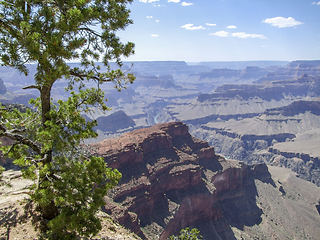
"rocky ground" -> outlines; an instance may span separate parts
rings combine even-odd
[[[261,216],[262,220],[260,224],[244,228],[242,231],[234,227],[232,228],[235,234],[236,239],[277,239],[281,240],[302,239],[318,239],[320,232],[319,228],[320,224],[320,216],[315,206],[319,205],[320,189],[311,183],[297,178],[296,174],[290,170],[283,168],[269,166],[269,171],[275,184],[264,183],[258,180],[255,181],[257,189],[257,195],[256,200],[257,204],[263,213]]]
[[[21,172],[19,171],[8,170],[4,172],[4,180],[12,186],[4,185],[0,186],[0,240],[19,240],[23,239],[30,240],[34,240],[39,239],[39,231],[35,229],[37,226],[37,214],[29,200],[28,187],[33,183],[21,177]],[[141,239],[118,224],[106,213],[100,212],[99,216],[103,219],[102,224],[103,229],[101,230],[99,234],[91,239],[118,240],[134,240]]]

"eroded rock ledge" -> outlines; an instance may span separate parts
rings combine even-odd
[[[143,238],[152,239],[167,239],[170,235],[178,233],[181,228],[188,227],[197,227],[206,239],[229,239],[233,234],[231,226],[243,230],[244,226],[252,226],[261,222],[261,210],[255,203],[257,192],[254,182],[255,178],[273,185],[267,166],[263,164],[250,166],[238,161],[226,160],[214,152],[214,148],[209,146],[207,142],[198,139],[191,136],[186,125],[180,122],[170,122],[172,123],[158,124],[149,128],[136,130],[125,134],[118,138],[108,139],[89,146],[90,154],[103,157],[110,167],[118,169],[122,174],[122,179],[119,185],[112,190],[106,200],[105,212],[111,214],[122,224],[131,229]]]

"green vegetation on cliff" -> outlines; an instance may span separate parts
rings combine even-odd
[[[76,147],[84,139],[97,136],[92,129],[96,125],[96,121],[86,122],[80,113],[91,113],[93,107],[102,111],[108,110],[104,102],[104,94],[98,86],[106,82],[113,82],[118,90],[122,89],[127,82],[133,83],[133,75],[124,73],[120,70],[110,70],[109,61],[115,61],[121,67],[121,55],[126,57],[133,54],[134,43],[123,44],[115,33],[132,23],[127,6],[133,0],[63,0],[45,1],[31,0],[25,1],[9,0],[0,2],[0,57],[2,65],[13,67],[23,74],[28,75],[27,64],[35,64],[37,68],[34,83],[24,89],[39,89],[40,97],[29,102],[35,107],[22,112],[17,109],[10,111],[0,109],[0,136],[13,140],[11,146],[0,146],[4,156],[15,159],[15,163],[21,167],[25,177],[32,179],[35,183],[31,190],[31,199],[37,204],[43,219],[44,237],[52,239],[73,239],[78,235],[90,237],[100,231],[101,225],[95,214],[103,203],[103,198],[109,189],[116,185],[122,175],[118,171],[108,168],[102,158],[92,157],[88,159],[76,153]],[[67,90],[71,92],[67,101],[59,100],[55,106],[51,100],[51,91],[55,82],[62,78],[69,81]],[[66,63],[72,60],[80,61],[80,67],[71,67]],[[102,73],[96,62],[101,61],[108,71]],[[97,87],[88,89],[84,86],[89,81],[95,82]]]
[[[202,238],[201,234],[200,236],[200,231],[198,229],[194,228],[190,230],[190,228],[186,227],[188,228],[182,229],[181,228],[180,232],[179,236],[170,236],[170,240],[201,240]]]

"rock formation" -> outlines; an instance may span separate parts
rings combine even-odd
[[[0,94],[5,94],[7,92],[6,88],[2,79],[0,77]]]
[[[150,76],[146,75],[136,74],[136,79],[133,86],[136,90],[139,87],[149,88],[153,88],[158,87],[165,89],[172,88],[176,88],[181,89],[181,86],[178,86],[174,84],[174,80],[172,75],[169,74],[165,75],[161,75],[158,77],[154,76]]]
[[[316,60],[312,61],[293,61],[283,68],[278,68],[275,72],[271,72],[257,80],[256,83],[261,83],[265,81],[272,81],[288,79],[292,78],[296,78],[302,75],[306,74],[312,76],[320,75],[320,62],[319,60]]]
[[[243,71],[239,70],[227,69],[228,68],[222,69],[213,69],[209,72],[205,72],[198,74],[192,74],[195,76],[199,75],[199,80],[207,79],[211,79],[213,80],[217,78],[223,78],[228,79],[232,78],[245,79],[258,79],[264,76],[272,70],[268,69],[265,69],[257,67],[251,66],[253,67],[247,67],[242,70]]]
[[[226,68],[231,69],[241,70],[249,66],[252,66],[261,68],[265,68],[285,66],[290,63],[287,61],[225,61],[223,62],[201,62],[199,65],[210,67],[212,69]]]
[[[257,79],[261,77],[266,75],[267,73],[271,71],[271,69],[267,69],[256,67],[246,67],[246,68],[242,70],[240,75],[239,78],[242,79]]]
[[[36,96],[31,94],[15,94],[9,91],[7,91],[7,89],[5,85],[3,80],[0,77],[0,102],[4,104],[4,103],[11,104],[21,104],[28,105],[30,99],[32,98],[36,98]]]
[[[120,129],[124,129],[126,128],[135,126],[135,122],[128,116],[124,112],[120,110],[107,116],[98,117],[97,120],[97,122],[98,126],[94,129],[98,129],[104,132],[115,132]]]
[[[202,72],[208,70],[209,68],[204,66],[198,65],[189,66],[186,62],[182,61],[149,61],[151,62],[146,61],[142,61],[142,62],[137,61],[133,63],[132,71],[141,73],[149,75],[157,75],[178,74],[189,74],[195,72]],[[129,67],[132,63],[128,62],[124,62],[125,65],[126,63]]]
[[[104,211],[112,215],[119,222],[136,233],[144,239],[167,239],[170,235],[178,233],[181,228],[187,227],[197,227],[205,239],[234,239],[237,231],[250,233],[249,229],[263,222],[263,210],[255,203],[258,195],[255,183],[257,181],[270,186],[276,194],[281,194],[285,189],[278,187],[271,178],[266,165],[262,164],[249,166],[237,161],[227,160],[215,154],[214,148],[209,146],[206,142],[193,137],[189,134],[187,126],[180,122],[162,123],[146,129],[139,129],[125,134],[118,138],[108,139],[85,147],[90,155],[102,156],[111,168],[117,168],[122,174],[122,179],[119,185],[112,190],[106,200]],[[318,215],[317,209],[314,203],[314,212]],[[263,228],[259,234],[266,234]]]
[[[289,63],[286,67],[287,68],[306,68],[319,67],[320,65],[320,60],[295,60],[297,61],[293,61]]]
[[[262,114],[254,117],[248,117],[243,119],[211,122],[203,125],[198,129],[193,132],[194,135],[209,142],[210,144],[215,146],[217,151],[225,156],[243,161],[249,164],[266,162],[268,164],[289,168],[298,173],[300,177],[316,184],[320,187],[320,152],[319,148],[320,134],[320,101],[310,101],[300,100],[283,107],[268,109]]]
[[[199,74],[200,75],[199,77],[200,81],[202,79],[208,78],[210,79],[219,78],[226,78],[239,77],[239,76],[241,72],[240,70],[224,69],[214,69],[210,72],[207,72]]]
[[[299,78],[277,81],[267,83],[251,85],[246,84],[240,85],[227,84],[217,88],[214,93],[210,94],[205,94],[199,95],[197,100],[200,102],[209,101],[216,101],[222,99],[231,99],[237,96],[239,96],[245,100],[247,100],[254,97],[258,97],[264,100],[270,101],[274,99],[278,101],[288,96],[318,96],[319,89],[320,77],[316,76],[301,75]]]
[[[18,95],[14,95],[14,99],[11,101],[9,101],[17,104],[29,105],[30,107],[29,103],[30,99],[36,99],[37,97],[37,96],[30,94],[16,94]]]

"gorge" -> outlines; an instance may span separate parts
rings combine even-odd
[[[103,157],[110,167],[119,169],[122,174],[122,179],[118,186],[114,188],[106,198],[106,204],[103,209],[121,224],[130,229],[144,239],[167,239],[170,235],[178,233],[181,228],[187,227],[197,227],[205,239],[251,239],[255,238],[264,239],[278,238],[283,239],[303,238],[314,239],[319,228],[320,222],[312,219],[319,219],[319,214],[316,207],[318,203],[320,190],[312,184],[296,178],[293,173],[285,169],[275,168],[270,171],[265,164],[246,165],[242,162],[231,160],[227,160],[215,153],[214,148],[209,146],[206,142],[191,136],[186,125],[180,122],[171,122],[129,132],[117,138],[107,139],[101,142],[83,146],[86,150],[86,154]],[[308,187],[300,195],[294,190],[293,181],[296,188]],[[293,220],[289,216],[301,216]],[[299,211],[308,211],[307,215]],[[313,192],[309,192],[311,186]]]
[[[113,109],[103,115],[84,116],[88,120],[97,118],[99,137],[85,142],[82,146],[87,156],[102,156],[110,167],[119,169],[123,176],[120,183],[105,199],[104,213],[145,239],[165,239],[185,227],[197,227],[206,239],[256,239],[317,239],[319,226],[319,205],[320,167],[319,163],[320,119],[320,94],[319,61],[294,61],[292,62],[253,62],[201,63],[197,65],[189,65],[184,62],[137,62],[131,70],[137,77],[135,83],[122,92],[117,92],[108,86],[103,89],[108,99],[107,105]],[[0,75],[4,83],[0,97],[3,103],[26,103],[34,92],[22,92],[21,77],[5,72]],[[65,99],[68,95],[63,89],[66,83],[62,78],[53,89],[53,99]],[[13,166],[9,159],[1,159],[1,164],[9,168]],[[130,69],[126,63],[123,69]]]

